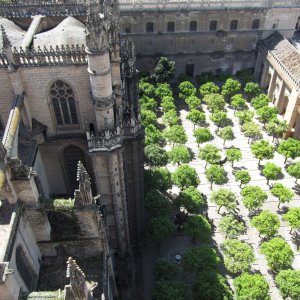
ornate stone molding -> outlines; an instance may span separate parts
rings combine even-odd
[[[114,105],[115,100],[115,96],[113,93],[110,97],[98,98],[96,98],[92,95],[91,94],[92,101],[96,109],[104,110],[110,108]]]

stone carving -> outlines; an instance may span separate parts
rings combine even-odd
[[[6,152],[7,153],[5,148],[1,141],[0,142],[0,162],[4,162],[6,156]]]
[[[77,176],[77,180],[79,183],[79,189],[75,191],[74,195],[75,199],[75,205],[76,207],[80,207],[92,204],[94,201],[92,194],[90,178],[84,166],[80,160],[78,163]]]
[[[23,164],[19,158],[7,158],[7,162],[10,172],[11,176],[11,180],[27,180],[29,179],[31,175],[36,175],[36,172],[32,170],[33,169]]]
[[[73,296],[73,299],[80,300],[88,299],[88,295],[87,286],[85,280],[85,275],[81,269],[80,269],[75,260],[71,257],[69,257],[67,263],[67,270],[66,277],[70,279],[70,290]],[[70,300],[71,298],[72,297],[68,297]],[[67,300],[67,297],[65,298]]]
[[[1,25],[2,40],[3,44],[3,48],[11,47],[12,46],[9,40],[5,30],[3,26]]]
[[[114,104],[115,100],[115,96],[114,94],[110,95],[112,96],[106,97],[99,99],[96,98],[91,95],[92,101],[95,107],[95,108],[100,109],[106,109],[111,108]]]
[[[135,72],[135,51],[134,47],[133,42],[128,40],[124,40],[121,44],[121,64],[122,76],[126,78],[129,78],[133,76]]]

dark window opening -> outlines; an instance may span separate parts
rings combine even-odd
[[[174,32],[175,30],[175,23],[171,21],[167,23],[167,32]]]
[[[218,21],[214,20],[210,22],[210,25],[209,30],[212,31],[216,31],[217,29],[217,22]]]
[[[154,23],[152,22],[147,22],[146,25],[146,32],[154,32]]]
[[[189,30],[193,32],[197,31],[197,22],[196,21],[192,21],[190,22],[190,26]]]
[[[278,24],[274,23],[273,22],[272,29],[276,29],[277,25]]]
[[[34,289],[35,281],[35,277],[36,277],[30,264],[24,250],[23,250],[22,246],[18,246],[16,249],[16,263],[17,269],[22,279],[26,285],[29,291],[31,291]]]
[[[252,25],[252,29],[259,29],[260,21],[259,19],[255,19],[254,21],[253,19]]]
[[[125,29],[125,33],[131,33],[131,25],[129,24],[127,25],[126,25]]]
[[[76,111],[75,96],[73,90],[70,85],[58,79],[50,88],[50,92],[52,103],[57,125],[78,125],[77,109]]]
[[[186,67],[186,75],[193,77],[194,73],[194,64],[187,64]]]
[[[230,30],[235,31],[233,30],[237,30],[238,22],[238,20],[232,20],[230,24]]]

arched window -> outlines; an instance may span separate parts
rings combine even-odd
[[[71,145],[66,147],[63,151],[63,160],[66,173],[68,182],[68,194],[73,195],[75,189],[78,189],[77,174],[77,166],[79,159],[85,166],[85,160],[83,151],[78,147]]]
[[[147,22],[146,25],[146,32],[150,32],[148,33],[153,32],[154,32],[154,23],[152,22]]]
[[[131,24],[126,24],[125,27],[125,31],[124,29],[125,33],[131,33]]]
[[[252,25],[252,29],[259,29],[260,21],[259,19],[255,19],[254,21],[253,19]]]
[[[210,25],[209,30],[212,31],[216,31],[217,29],[217,21],[216,20],[212,20],[210,23]]]
[[[16,264],[18,272],[26,285],[29,291],[31,291],[34,289],[35,281],[35,277],[36,277],[29,262],[23,249],[21,245],[16,248]]]
[[[64,125],[78,125],[78,120],[75,101],[75,96],[73,90],[70,85],[61,80],[56,80],[58,81],[54,82],[50,89],[50,93],[54,112],[56,120],[57,125],[61,126]]]
[[[189,30],[192,31],[197,31],[197,22],[196,21],[192,21],[190,22],[190,26]]]
[[[172,21],[171,21],[167,23],[167,32],[174,32],[175,30],[175,23]]]
[[[232,20],[230,24],[230,30],[235,31],[233,30],[237,30],[238,22],[238,20]]]

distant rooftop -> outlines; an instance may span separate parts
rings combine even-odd
[[[219,0],[119,0],[120,12],[149,11],[176,11],[180,10],[185,11],[209,10],[228,9],[262,9],[276,7],[286,7],[291,8],[300,7],[300,0]],[[11,17],[26,17],[39,14],[47,16],[82,16],[86,15],[87,0],[20,0],[0,0],[0,16]]]

